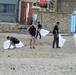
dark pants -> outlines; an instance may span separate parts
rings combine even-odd
[[[55,43],[57,48],[59,47],[59,38],[57,34],[54,34],[54,38],[52,47],[54,48],[55,47]]]
[[[41,40],[41,37],[40,30],[39,32],[37,29],[36,39],[37,38],[39,34],[40,38]]]

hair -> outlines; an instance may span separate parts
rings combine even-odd
[[[40,23],[39,20],[38,23]]]
[[[60,22],[55,23],[58,24],[60,24]]]
[[[7,39],[11,38],[9,37],[11,36],[7,36]]]

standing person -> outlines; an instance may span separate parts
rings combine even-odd
[[[41,36],[40,31],[42,28],[42,26],[38,20],[38,25],[36,37],[36,39],[39,33],[40,38],[41,40]]]
[[[36,33],[36,29],[33,25],[28,29],[30,30],[28,30],[31,38],[30,41],[30,48],[32,48],[32,46],[35,50],[35,45]]]
[[[56,44],[56,48],[60,48],[59,45],[59,28],[58,27],[60,23],[58,22],[57,22],[53,30],[54,40],[53,41],[52,48],[55,48],[55,42]]]
[[[20,41],[15,37],[9,36],[7,36],[7,40],[10,40],[10,45],[8,49],[10,49],[11,45],[15,46],[13,47],[16,48],[16,43],[17,45]]]

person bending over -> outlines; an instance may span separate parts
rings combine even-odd
[[[15,37],[9,36],[7,36],[7,40],[10,40],[10,45],[8,49],[10,49],[11,45],[15,46],[13,47],[16,48],[16,43],[17,45],[20,41]]]

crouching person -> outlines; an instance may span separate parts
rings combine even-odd
[[[10,49],[11,45],[15,46],[13,47],[16,48],[16,43],[17,45],[20,41],[15,37],[9,36],[7,36],[7,40],[10,40],[10,45],[8,49]]]

